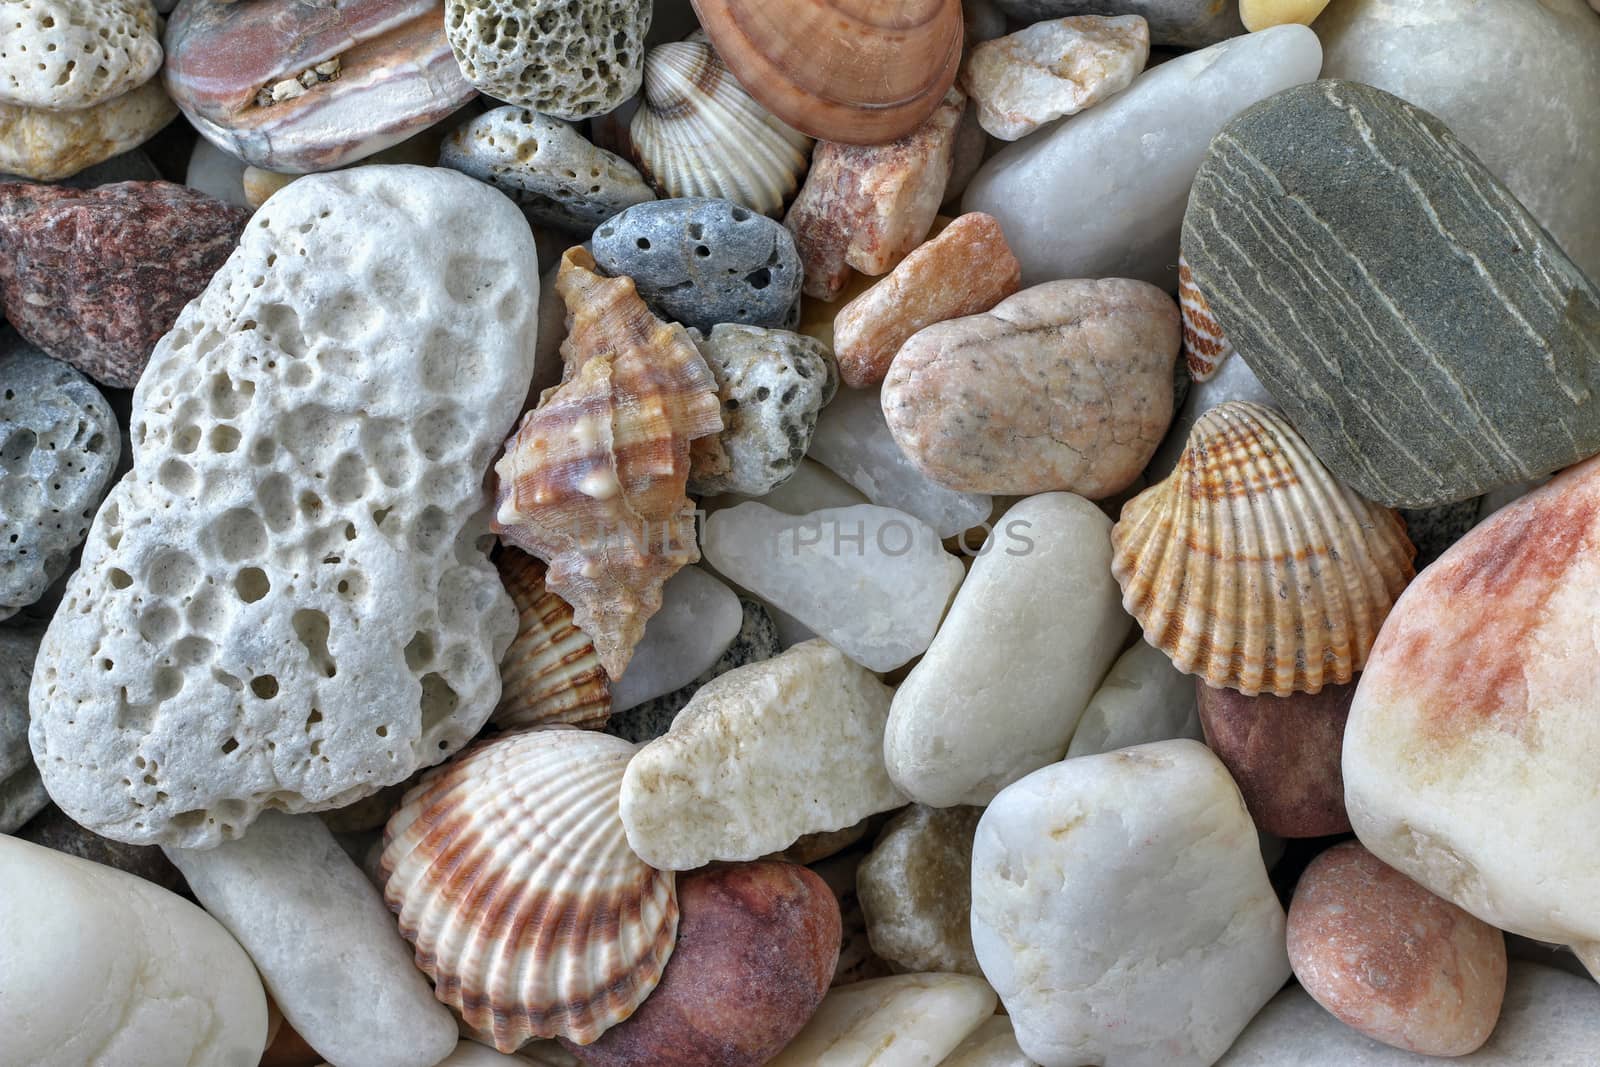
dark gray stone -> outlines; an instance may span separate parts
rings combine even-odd
[[[794,324],[803,272],[791,234],[779,222],[723,199],[683,198],[640,204],[621,212],[594,232],[593,255],[606,273],[631,276],[644,300],[662,317],[708,332],[716,324],[726,322],[773,328]]]
[[[28,739],[29,716],[28,697],[32,669],[43,634],[41,626],[0,626],[0,833],[11,833],[24,824],[49,802],[33,760]]]
[[[1409,537],[1418,550],[1414,565],[1418,572],[1434,561],[1476,525],[1482,501],[1477,496],[1466,500],[1427,509],[1402,509],[1400,513],[1406,524]]]
[[[1018,24],[1079,15],[1140,15],[1148,21],[1152,45],[1188,48],[1203,47],[1247,32],[1240,19],[1236,0],[996,0],[997,6]]]
[[[1193,187],[1184,224],[1182,248],[1225,334],[1333,474],[1369,499],[1394,507],[1423,508],[1457,501],[1567,465],[1600,451],[1600,294],[1513,196],[1438,119],[1382,91],[1353,83],[1325,80],[1284,91],[1233,119],[1213,141]]]

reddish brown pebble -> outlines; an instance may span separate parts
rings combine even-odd
[[[1498,1021],[1506,983],[1507,959],[1502,932],[1430,892],[1379,860],[1354,840],[1326,851],[1307,868],[1296,889],[1287,920],[1288,953],[1295,976],[1314,999],[1347,1025],[1385,1044],[1426,1055],[1459,1056],[1473,1052],[1486,1041]]]
[[[1218,755],[1236,781],[1258,829],[1283,837],[1314,837],[1350,832],[1351,826],[1345,809],[1340,757],[1344,730],[1356,683],[1325,685],[1318,694],[1296,693],[1284,698],[1271,695],[1247,696],[1235,690],[1214,688],[1196,681],[1199,716],[1207,745]]]
[[[985,312],[1020,289],[1020,266],[1007,244],[999,222],[988,214],[974,212],[959,217],[931,240],[915,250],[886,277],[842,309],[833,322],[834,348],[843,382],[851,387],[866,388],[881,382],[901,345],[921,329],[939,322]]]
[[[590,1067],[755,1067],[776,1055],[812,1016],[832,981],[841,938],[840,912],[834,896],[822,879],[804,867],[778,862],[760,861],[712,868],[679,877],[677,886],[680,915],[676,946],[658,986],[632,1017],[608,1030],[595,1043],[581,1047],[563,1039],[561,1043]]]
[[[251,213],[181,185],[162,182],[124,182],[85,190],[29,184],[0,184],[0,305],[19,333],[45,351],[107,385],[126,388],[136,384],[157,341],[172,327],[184,305],[200,294],[233,249]]]

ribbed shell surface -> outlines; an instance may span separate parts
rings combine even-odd
[[[608,721],[611,708],[610,683],[590,638],[574,623],[574,608],[545,586],[545,564],[516,548],[505,548],[496,557],[496,566],[518,612],[518,631],[501,663],[502,696],[491,721],[506,729],[568,723],[586,729],[601,729]]]
[[[1205,298],[1196,285],[1186,259],[1179,253],[1179,301],[1182,318],[1183,353],[1187,369],[1195,382],[1209,381],[1234,350],[1224,335]]]

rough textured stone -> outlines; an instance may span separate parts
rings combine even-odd
[[[1293,23],[1310,26],[1329,4],[1329,0],[1239,0],[1240,17],[1247,30],[1256,32],[1278,25]]]
[[[1000,8],[1016,22],[1031,23],[1049,19],[1089,14],[1106,15],[1139,15],[1147,20],[1152,42],[1159,46],[1193,48],[1210,45],[1245,32],[1234,2],[1213,0],[996,0]]]
[[[1036,22],[1019,32],[974,46],[964,63],[961,74],[962,85],[976,105],[980,122],[987,132],[1004,141],[1015,141],[1047,123],[1085,109],[1126,88],[1144,68],[1149,53],[1150,37],[1146,19],[1136,15],[1113,17],[1090,15]]]
[[[74,552],[83,541],[114,472],[121,448],[121,433],[110,406],[97,389],[75,370],[38,352],[7,331],[0,331],[0,530],[0,620],[39,600],[49,586],[67,570]]]
[[[33,680],[31,744],[56,802],[79,823],[118,840],[196,847],[240,835],[262,807],[301,811],[342,807],[447,756],[475,735],[499,699],[498,665],[515,630],[515,614],[493,567],[476,546],[485,532],[483,474],[516,414],[531,372],[537,290],[536,254],[525,223],[510,201],[471,179],[441,168],[368,167],[296,181],[259,211],[234,255],[158,346],[133,400],[134,467],[97,514],[84,554],[45,640],[46,665]]]
[[[48,801],[28,746],[28,690],[31,674],[43,631],[13,624],[0,628],[0,834],[13,833],[47,805]]]
[[[995,994],[982,980],[962,975],[930,973],[878,978],[839,987],[830,992],[810,1022],[784,1050],[769,1063],[769,1067],[922,1067],[939,1063],[995,1011]]]
[[[161,67],[162,55],[157,19],[149,0],[13,0],[5,6],[5,18],[14,24],[6,28],[0,54],[0,103],[64,110],[84,109],[132,90],[152,78]]]
[[[570,125],[524,108],[508,106],[491,110],[458,127],[445,139],[438,162],[496,186],[517,202],[531,222],[585,234],[632,205],[653,201],[656,196],[631,163],[590,143]]]
[[[1140,639],[1119,657],[1093,694],[1071,737],[1066,754],[1068,758],[1101,753],[1153,742],[1181,738],[1199,740],[1202,736],[1193,680],[1177,671],[1165,655]]]
[[[1600,181],[1600,110],[1588,105],[1600,97],[1600,24],[1579,0],[1481,0],[1464,4],[1456,0],[1337,0],[1314,24],[1325,51],[1324,76],[1365,83],[1386,90],[1439,117],[1495,173],[1591,279],[1600,279],[1600,212],[1593,211],[1590,195]],[[1530,112],[1544,116],[1539,122],[1525,121]]]
[[[716,664],[738,632],[744,618],[737,596],[723,583],[701,568],[690,566],[678,571],[663,587],[662,607],[652,616],[622,678],[611,682],[611,713],[625,712],[690,683],[693,679]]]
[[[988,311],[999,301],[1014,294],[1020,286],[1020,268],[996,219],[981,213],[971,213],[958,218],[904,259],[889,275],[843,307],[833,321],[833,343],[843,381],[852,388],[867,388],[881,383],[899,349],[916,332],[935,323]]]
[[[883,385],[882,405],[889,428],[901,450],[934,481],[958,491],[1022,495],[1065,489],[1095,499],[1115,494],[1130,485],[1152,457],[1173,416],[1172,376],[1181,341],[1180,311],[1169,296],[1148,283],[1123,279],[1057,281],[1034,287],[1002,301],[987,313],[929,326],[907,341],[893,360]]]
[[[805,868],[786,863],[758,862],[700,871],[677,880],[679,919],[676,944],[658,985],[635,1014],[606,1031],[595,1043],[581,1047],[561,1042],[588,1067],[759,1067],[776,1055],[813,1015],[828,989],[838,954],[841,930],[838,903],[822,879]]]
[[[19,332],[48,353],[106,384],[125,389],[135,385],[157,341],[172,327],[184,305],[200,294],[233,249],[251,213],[186,187],[165,182],[122,182],[87,190],[20,184],[0,185],[0,303]]]
[[[932,808],[916,803],[890,821],[856,871],[857,892],[873,952],[900,969],[911,972],[928,971],[960,973],[983,977],[971,944],[971,847],[982,808],[967,806]]]
[[[576,120],[601,115],[612,110],[640,89],[646,37],[654,8],[651,0],[445,0],[445,30],[464,77],[487,95],[563,119]]]
[[[678,716],[669,732],[637,750],[624,775],[620,807],[630,846],[648,863],[662,869],[689,870],[714,860],[750,860],[786,847],[804,834],[850,827],[865,816],[906,803],[882,767],[882,733],[891,691],[870,673],[821,640],[802,644],[772,659],[731,671],[704,686]]]
[[[801,262],[791,236],[773,220],[724,199],[686,198],[635,205],[596,230],[593,247],[596,261],[606,273],[633,277],[640,294],[658,315],[705,332],[723,322],[772,327],[792,326],[801,287]]]
[[[1401,509],[1400,514],[1406,524],[1408,537],[1418,550],[1414,564],[1418,571],[1428,566],[1476,525],[1483,502],[1482,498],[1469,498],[1462,501],[1426,509]]]
[[[1037,1067],[1034,1061],[1024,1055],[1017,1043],[1009,1017],[997,1015],[985,1021],[964,1040],[951,1054],[941,1061],[939,1067]]]
[[[1317,77],[1321,51],[1314,33],[1305,27],[1287,26],[1237,38],[1162,64],[1136,80],[1128,89],[1084,113],[996,154],[983,165],[962,199],[963,211],[987,211],[999,220],[1021,265],[1026,286],[1061,278],[1133,278],[1152,282],[1169,291],[1176,290],[1180,229],[1191,186],[1213,136],[1239,111],[1281,90]]]
[[[1600,684],[1600,663],[1593,654],[1594,597],[1600,586],[1600,557],[1588,549],[1600,536],[1600,459],[1591,459],[1497,512],[1444,554],[1406,589],[1383,627],[1361,678],[1346,727],[1343,768],[1347,810],[1358,837],[1379,858],[1487,923],[1543,941],[1571,945],[1593,972],[1600,964],[1600,918],[1591,904],[1600,897],[1600,872],[1576,843],[1600,818],[1593,768],[1600,755],[1600,731],[1591,709]]]
[[[953,88],[927,121],[900,139],[885,145],[861,146],[818,141],[807,178],[783,223],[793,233],[804,268],[805,295],[824,300],[837,298],[853,269],[872,276],[884,274],[922,242],[932,225],[952,170],[954,140],[966,106],[964,94]]]
[[[17,837],[52,850],[124,871],[176,893],[186,893],[186,884],[181,874],[156,846],[132,846],[103,837],[81,827],[53,805],[49,805],[14,833]],[[4,638],[0,636],[0,649],[4,649]]]
[[[1343,735],[1356,684],[1327,685],[1317,694],[1298,693],[1282,698],[1267,694],[1251,697],[1230,689],[1217,689],[1195,679],[1194,686],[1206,743],[1218,755],[1233,777],[1259,830],[1288,838],[1324,836],[1349,832],[1340,762]]]
[[[1434,1056],[1462,1056],[1479,1048],[1496,1026],[1505,989],[1507,964],[1504,938],[1499,931],[1431,893],[1377,859],[1357,842],[1346,842],[1319,855],[1299,878],[1287,919],[1287,946],[1295,976],[1310,995],[1346,1024],[1391,1046]]]
[[[87,168],[143,144],[177,115],[177,109],[158,78],[140,87],[89,108],[73,111],[59,111],[0,103],[0,173],[15,174],[35,181],[48,182],[70,177]]]
[[[1226,334],[1312,448],[1336,476],[1367,498],[1389,506],[1423,507],[1452,502],[1569,464],[1600,449],[1600,403],[1587,384],[1600,360],[1600,291],[1557,248],[1534,219],[1441,122],[1383,91],[1352,83],[1324,81],[1286,91],[1237,118],[1218,136],[1196,180],[1182,238],[1186,257]]]
[[[1256,832],[1223,765],[1202,745],[1181,739],[1070,760],[1040,770],[1005,789],[984,812],[973,849],[973,940],[980,966],[1004,1002],[1023,1052],[1048,1067],[1098,1062],[1126,1067],[1208,1067],[1290,975],[1284,940],[1284,915],[1262,864]]]
[[[733,493],[761,497],[789,478],[809,449],[820,411],[834,398],[840,375],[831,352],[812,337],[783,330],[724,323],[716,325],[707,336],[691,335],[717,382],[723,413],[723,429],[719,438],[728,469],[706,470],[702,454],[696,454],[697,466],[690,471],[689,491],[700,494]]]
[[[0,884],[6,887],[6,906],[0,910],[0,986],[18,993],[0,999],[0,1028],[7,1062],[32,1065],[132,1065],[184,1063],[193,1067],[237,1067],[258,1062],[267,1036],[267,1001],[250,960],[219,923],[186,900],[131,875],[0,834]]]

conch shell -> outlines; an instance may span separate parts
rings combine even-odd
[[[960,0],[738,0],[692,0],[699,19],[720,56],[745,88],[780,120],[819,139],[854,144],[880,144],[894,141],[913,130],[932,114],[954,82],[962,55],[964,26]]]
[[[590,639],[574,622],[574,608],[546,588],[544,564],[518,549],[505,549],[497,553],[495,563],[518,613],[518,632],[501,662],[502,696],[491,721],[505,729],[563,724],[598,730],[606,725],[611,711],[610,682]]]
[[[691,504],[686,495],[691,441],[721,433],[722,421],[716,380],[683,328],[652,316],[629,277],[609,278],[597,273],[593,256],[579,246],[563,255],[556,286],[568,310],[568,335],[562,346],[564,381],[541,394],[538,406],[526,414],[495,467],[498,483],[493,529],[502,539],[549,563],[546,586],[573,606],[577,624],[591,639],[610,678],[620,679],[649,618],[660,608],[662,585],[681,568],[700,559]]]
[[[1227,340],[1215,318],[1207,301],[1194,282],[1191,270],[1184,256],[1179,254],[1179,301],[1182,318],[1183,353],[1186,365],[1192,379],[1197,382],[1205,382],[1214,377],[1224,361],[1235,352],[1231,344]]]
[[[1123,590],[1123,605],[1142,625],[1147,642],[1164,652],[1181,671],[1248,695],[1315,693],[1329,683],[1348,683],[1361,668],[1394,601],[1414,575],[1415,550],[1396,511],[1369,502],[1335,480],[1285,420],[1273,410],[1246,402],[1227,402],[1205,413],[1195,424],[1173,474],[1126,503],[1113,530],[1113,572]]]
[[[634,160],[648,181],[666,197],[721,197],[767,215],[777,215],[798,190],[800,179],[807,169],[812,141],[771,115],[742,88],[708,44],[691,40],[660,45],[645,55],[643,99],[631,122],[630,135]]]
[[[678,913],[674,875],[648,866],[629,849],[619,812],[620,782],[635,746],[608,735],[559,727],[511,733],[477,744],[430,773],[408,793],[386,826],[379,866],[385,900],[398,917],[401,932],[414,946],[417,965],[435,982],[435,995],[505,1053],[535,1037],[563,1036],[582,1046],[629,1017],[655,988],[675,945]]]

